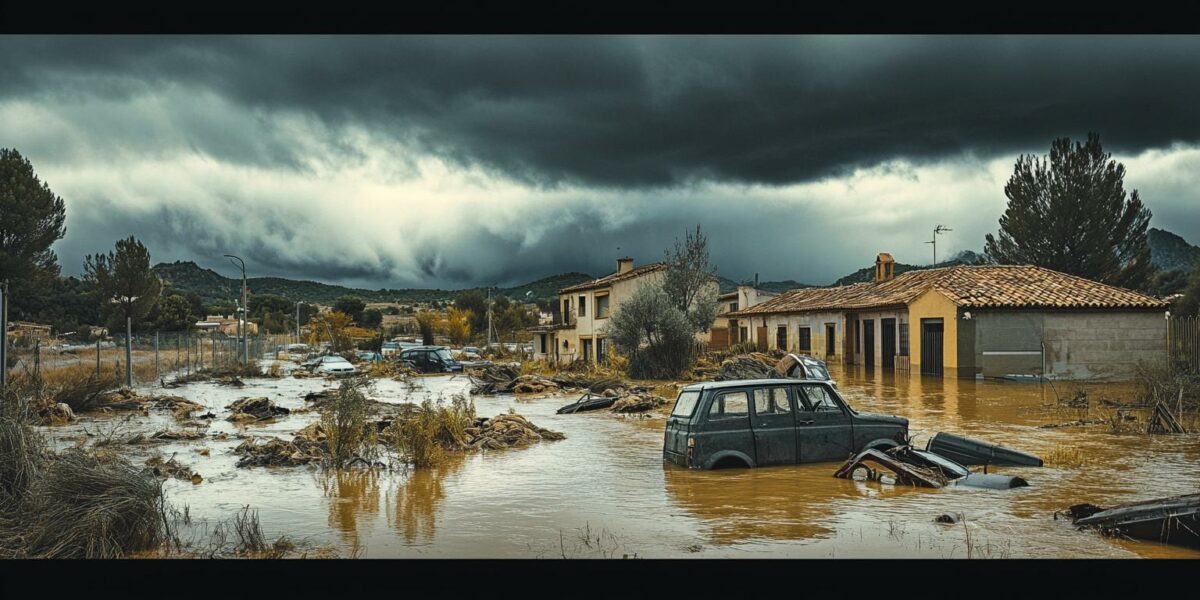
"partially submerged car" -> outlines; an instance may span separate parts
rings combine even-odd
[[[1079,504],[1071,507],[1065,512],[1079,529],[1089,528],[1097,530],[1107,536],[1141,539],[1195,548],[1200,548],[1200,494],[1190,494],[1117,505],[1106,509],[1090,504]]]
[[[801,354],[787,353],[776,365],[775,370],[784,377],[795,379],[806,379],[830,382],[833,387],[837,387],[837,383],[832,378],[825,362],[812,356]]]
[[[757,379],[698,383],[683,388],[667,421],[663,452],[664,461],[691,468],[704,469],[840,461],[866,448],[883,449],[908,444],[908,420],[902,417],[858,412],[849,406],[828,380]]]
[[[973,473],[965,466],[941,455],[927,450],[921,450],[907,445],[882,450],[873,448],[866,449],[846,462],[834,475],[835,477],[892,484],[910,485],[919,487],[940,488],[952,485],[993,489],[1007,489],[1029,486],[1028,482],[1021,477],[998,474]]]
[[[399,358],[401,362],[416,370],[424,373],[439,372],[463,372],[463,365],[454,359],[447,348],[439,346],[418,346],[420,347],[406,349],[401,352]]]
[[[313,369],[315,373],[340,376],[356,374],[358,371],[356,367],[344,358],[340,356],[333,355],[321,357]]]
[[[379,353],[371,351],[358,351],[355,355],[360,361],[375,362],[380,362],[384,360],[384,356]]]

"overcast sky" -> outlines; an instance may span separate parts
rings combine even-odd
[[[872,262],[877,252],[889,251],[902,263],[929,263],[931,229],[940,222],[954,229],[939,238],[938,257],[980,248],[1005,208],[1003,186],[1019,153],[1047,153],[1052,138],[1099,132],[1106,148],[1127,166],[1126,189],[1137,189],[1154,214],[1151,224],[1200,242],[1200,37],[973,37],[809,36],[787,37],[42,37],[0,36],[0,147],[16,147],[67,205],[67,236],[55,246],[65,273],[80,273],[84,254],[110,250],[117,239],[132,234],[148,245],[154,261],[192,260],[232,277],[225,253],[243,256],[250,276],[275,275],[367,287],[452,287],[515,284],[564,271],[611,272],[617,255],[632,255],[638,264],[660,259],[665,247],[698,223],[709,234],[711,255],[724,277],[825,283]]]

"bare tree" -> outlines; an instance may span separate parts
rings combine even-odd
[[[686,315],[694,331],[705,331],[710,327],[717,313],[717,297],[719,288],[716,282],[716,267],[711,263],[707,247],[707,239],[698,223],[695,232],[687,232],[683,241],[676,239],[674,248],[666,250],[664,261],[668,266],[661,288],[677,309]]]

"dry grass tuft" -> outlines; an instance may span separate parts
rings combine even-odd
[[[372,404],[366,397],[362,390],[368,384],[365,379],[356,378],[343,380],[336,395],[322,406],[321,423],[328,447],[328,459],[333,467],[342,467],[359,458],[372,463],[377,455],[378,436],[375,427],[369,424],[369,420],[373,413]]]
[[[1043,456],[1045,464],[1050,466],[1073,467],[1079,467],[1087,464],[1085,453],[1076,446],[1058,445]]]
[[[429,468],[441,463],[447,451],[462,450],[467,446],[467,430],[475,424],[475,406],[470,400],[457,394],[448,406],[439,399],[436,403],[428,399],[410,417],[393,421],[384,432],[385,439],[394,451],[404,455],[415,468]]]

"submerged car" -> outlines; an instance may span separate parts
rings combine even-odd
[[[756,379],[698,383],[682,388],[666,424],[663,453],[664,461],[691,468],[702,469],[841,461],[867,448],[884,449],[906,444],[908,440],[908,420],[902,417],[858,412],[849,406],[828,380]]]
[[[828,381],[833,387],[837,387],[837,383],[830,376],[827,365],[824,361],[809,355],[788,353],[780,362],[776,368],[789,378]]]
[[[439,346],[422,346],[403,350],[399,356],[401,362],[423,373],[440,372],[463,372],[463,365],[454,359],[447,348]]]
[[[384,360],[384,356],[379,353],[371,351],[360,351],[355,353],[359,360],[371,362],[379,362]]]
[[[321,358],[320,362],[314,368],[315,373],[330,375],[351,375],[358,372],[356,368],[351,363],[341,356],[326,356]]]

